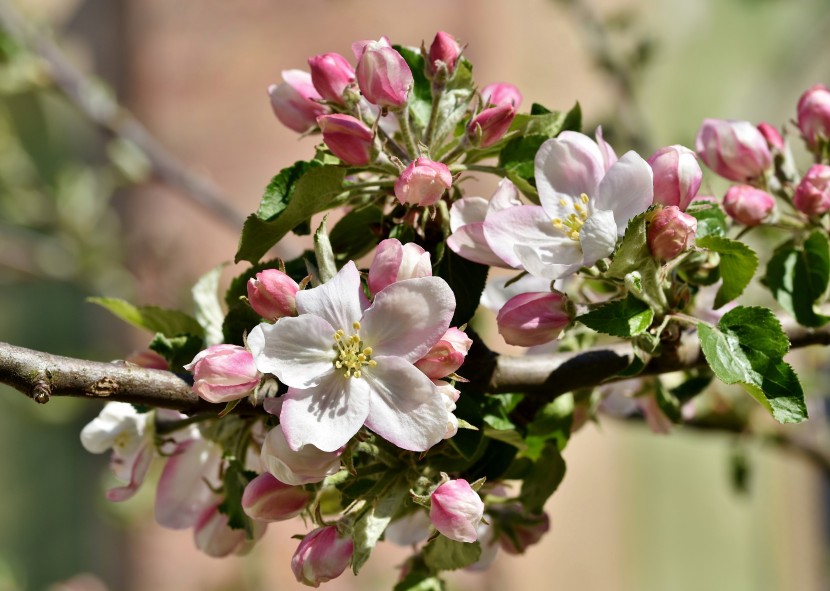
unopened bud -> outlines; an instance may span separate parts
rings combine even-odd
[[[394,186],[395,194],[398,200],[403,204],[408,204],[424,206],[434,205],[452,185],[452,175],[449,169],[445,164],[433,161],[425,157],[419,157],[408,165],[401,173]]]
[[[309,58],[308,62],[314,87],[324,100],[341,105],[345,104],[344,93],[347,87],[355,81],[355,70],[343,55],[335,53],[327,53]]]
[[[306,133],[316,125],[318,117],[328,112],[327,107],[316,101],[322,98],[314,87],[310,74],[299,70],[287,70],[282,72],[283,83],[270,86],[268,90],[272,109],[279,121],[289,128],[299,133]]]
[[[649,225],[647,236],[648,247],[653,257],[660,260],[670,260],[693,245],[697,227],[697,219],[692,216],[682,212],[677,206],[671,206],[663,209],[656,214]]]
[[[757,125],[758,131],[763,135],[769,148],[782,152],[785,150],[785,144],[784,139],[780,132],[775,127],[768,123],[763,122]]]
[[[747,185],[735,185],[728,190],[724,198],[723,207],[727,214],[735,220],[747,226],[755,226],[767,219],[774,209],[775,202],[773,197],[766,192]]]
[[[372,130],[359,120],[352,116],[341,114],[319,116],[317,122],[322,132],[324,142],[334,155],[347,164],[355,166],[366,166],[371,160],[371,155],[374,136]]]
[[[762,176],[772,163],[772,158],[765,137],[757,128],[747,121],[732,121],[713,119],[704,119],[696,138],[696,149],[703,162],[718,175],[733,181],[745,182]]]
[[[516,86],[505,83],[493,83],[484,87],[481,92],[481,96],[483,105],[491,105],[495,106],[510,105],[518,109],[523,99],[522,94]]]
[[[430,254],[417,244],[413,243],[402,244],[396,239],[387,239],[380,242],[376,249],[375,257],[370,267],[368,277],[368,285],[371,292],[376,294],[389,285],[401,280],[432,276],[432,270]]]
[[[798,185],[794,194],[793,203],[798,210],[810,215],[820,215],[830,210],[830,166],[821,164],[813,164]]]
[[[477,528],[483,516],[484,504],[478,494],[474,491],[465,479],[448,480],[436,488],[431,496],[430,505],[430,521],[439,532],[452,540],[469,543],[476,541],[478,537]]]
[[[561,333],[571,322],[571,314],[567,304],[567,299],[563,294],[556,292],[531,292],[517,295],[509,299],[500,310],[497,316],[498,331],[508,344],[526,347],[540,345],[551,341],[558,337]]]
[[[362,50],[356,70],[356,76],[361,93],[368,101],[381,107],[399,108],[405,105],[410,91],[414,83],[412,72],[403,57],[395,49],[391,47],[385,38],[378,41],[371,41],[362,46]]]
[[[702,178],[702,172],[696,156],[692,150],[680,145],[674,145],[662,148],[653,154],[648,160],[653,172],[654,202],[668,206],[676,206],[684,211],[697,194]]]
[[[283,317],[296,315],[296,295],[299,290],[299,285],[287,274],[277,269],[267,269],[256,274],[254,278],[249,279],[247,286],[247,293],[249,302],[254,311],[264,318],[274,320]]]
[[[303,538],[292,558],[291,567],[297,581],[307,585],[317,587],[322,583],[338,577],[350,564],[354,549],[354,544],[352,538],[340,536],[335,526],[325,526],[314,530]]]
[[[509,128],[515,116],[516,112],[515,108],[510,104],[502,104],[502,105],[485,109],[472,119],[467,128],[467,136],[474,144],[483,147],[488,147],[495,143],[502,138]]]
[[[192,362],[183,368],[193,373],[194,379],[193,391],[205,400],[215,403],[222,403],[243,398],[253,391],[259,383],[261,376],[256,367],[252,354],[243,347],[227,344],[221,344],[212,346],[196,355]]]
[[[429,49],[426,64],[427,73],[430,78],[434,78],[443,64],[447,77],[451,77],[455,70],[456,64],[461,52],[461,47],[452,35],[442,31],[437,33]]]
[[[271,474],[266,472],[258,476],[249,482],[244,491],[241,502],[244,512],[253,519],[266,522],[287,520],[299,514],[311,500],[312,495],[301,487],[283,483]]]
[[[414,364],[431,379],[436,380],[446,377],[458,370],[464,362],[473,342],[464,331],[451,327],[431,349],[426,355]]]
[[[799,100],[797,108],[797,120],[798,126],[809,148],[814,151],[821,142],[830,140],[830,89],[821,84],[816,84],[803,93]]]

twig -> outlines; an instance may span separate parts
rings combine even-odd
[[[19,42],[44,60],[56,86],[85,116],[102,129],[136,146],[148,160],[153,175],[157,180],[174,188],[182,195],[210,213],[218,220],[235,230],[241,229],[245,217],[229,204],[228,200],[214,183],[190,170],[157,141],[135,117],[125,109],[98,83],[88,77],[66,58],[64,54],[52,40],[41,34],[20,15],[9,0],[0,0],[0,26]]]

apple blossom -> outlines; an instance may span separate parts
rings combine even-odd
[[[318,117],[327,113],[330,109],[316,101],[322,98],[314,87],[309,73],[299,70],[287,70],[282,72],[283,83],[276,85],[269,86],[268,91],[273,112],[279,120],[287,127],[299,133],[306,133],[316,126]]]
[[[319,117],[317,121],[322,133],[324,142],[334,155],[341,159],[344,163],[355,166],[366,166],[371,160],[371,155],[374,138],[374,132],[362,122],[354,117],[342,114],[333,114]]]
[[[267,269],[258,273],[248,281],[247,286],[248,301],[254,311],[264,318],[274,320],[286,316],[296,316],[296,294],[300,286],[287,274],[277,269]]]
[[[445,482],[437,487],[431,495],[430,506],[430,521],[439,532],[452,540],[470,543],[476,541],[478,536],[477,528],[483,517],[484,504],[478,494],[472,489],[467,481],[462,479],[456,479]]]
[[[814,150],[818,147],[820,140],[830,140],[830,89],[821,84],[816,84],[803,93],[798,102],[797,109],[797,120],[798,126],[809,148]]]
[[[285,436],[281,427],[277,426],[271,429],[266,436],[261,452],[261,462],[263,469],[268,471],[281,482],[291,485],[299,485],[318,482],[322,481],[326,476],[336,473],[340,468],[340,457],[342,449],[334,451],[322,451],[311,444],[302,445],[297,451],[290,448]]]
[[[445,164],[433,161],[425,157],[419,157],[408,165],[401,173],[395,183],[394,188],[395,195],[400,203],[427,207],[435,204],[452,185],[452,175],[449,169]]]
[[[452,35],[442,31],[439,31],[434,38],[426,57],[426,71],[430,78],[435,78],[443,65],[447,76],[452,76],[455,70],[456,64],[461,52],[461,47]]]
[[[822,164],[813,164],[796,187],[793,203],[798,210],[810,215],[820,215],[830,210],[830,166]]]
[[[538,151],[535,160],[535,175],[541,206],[526,205],[508,208],[488,214],[484,229],[487,242],[497,256],[511,266],[522,267],[531,274],[550,279],[558,279],[572,274],[584,266],[589,267],[613,252],[618,238],[622,236],[629,220],[649,207],[653,197],[653,176],[650,166],[635,152],[629,152],[606,169],[607,155],[596,142],[581,133],[565,131],[556,138],[544,142]]]
[[[468,125],[467,130],[467,137],[474,145],[482,147],[488,147],[494,144],[503,137],[508,130],[516,114],[515,107],[511,104],[502,104],[502,105],[485,109],[473,118]]]
[[[692,150],[680,145],[673,145],[662,148],[653,154],[647,161],[653,170],[654,184],[654,203],[658,203],[668,206],[677,206],[684,212],[688,206],[697,194],[702,178],[702,172],[696,156]]]
[[[287,520],[299,514],[312,499],[312,494],[305,490],[300,486],[294,486],[282,482],[270,473],[266,472],[259,475],[248,483],[243,494],[241,502],[244,512],[253,519],[266,522]]]
[[[297,581],[310,586],[317,587],[322,583],[338,577],[350,565],[354,549],[354,541],[349,537],[341,536],[335,526],[325,526],[314,530],[305,536],[300,543],[292,558],[291,567]]]
[[[756,226],[768,218],[774,209],[775,200],[769,193],[747,185],[734,185],[728,190],[723,201],[723,207],[727,214],[735,220],[747,226]]]
[[[173,529],[186,529],[196,524],[203,512],[218,502],[218,495],[213,491],[221,485],[220,470],[222,462],[222,448],[210,440],[200,438],[182,441],[167,460],[158,483],[155,501],[155,518],[160,525]]]
[[[260,324],[249,334],[248,341],[260,371],[273,373],[288,387],[280,414],[280,425],[290,448],[296,451],[308,443],[328,452],[341,448],[364,425],[397,446],[411,451],[424,451],[441,440],[446,429],[446,409],[432,382],[412,364],[428,352],[447,330],[455,308],[454,294],[444,280],[436,277],[424,277],[395,283],[378,292],[370,307],[363,294],[359,272],[351,260],[329,281],[318,287],[297,293],[298,317],[282,319],[274,325]]]
[[[555,340],[572,321],[572,316],[567,304],[567,298],[559,292],[531,292],[514,296],[502,307],[497,316],[498,331],[508,344],[526,347],[539,345]]]
[[[650,251],[654,257],[660,260],[670,260],[693,245],[697,227],[697,220],[692,216],[682,212],[678,207],[672,206],[663,209],[654,215],[649,225],[647,233],[647,243]]]
[[[427,354],[416,362],[415,366],[423,372],[431,379],[436,380],[448,376],[458,370],[462,365],[473,342],[464,331],[451,327],[431,349]]]
[[[344,94],[349,85],[355,81],[355,70],[343,55],[335,53],[327,53],[308,58],[311,80],[314,87],[323,99],[339,105],[345,105]]]
[[[361,93],[370,103],[383,107],[399,108],[405,105],[410,91],[414,83],[412,72],[403,57],[391,46],[385,37],[378,41],[369,41],[362,45],[356,72],[356,76]]]
[[[495,106],[510,105],[517,109],[521,104],[523,96],[517,87],[511,84],[503,83],[493,83],[484,87],[481,92],[481,97],[483,105],[491,105]]]
[[[746,182],[762,176],[772,164],[772,157],[767,144],[767,140],[757,128],[747,121],[733,121],[714,119],[704,119],[696,137],[695,146],[698,154],[705,164],[717,174],[727,179],[740,182]]]
[[[401,244],[399,240],[393,238],[381,241],[376,248],[375,255],[368,274],[368,287],[373,294],[398,281],[422,277],[428,277],[432,275],[432,267],[429,253],[420,246],[414,243]]]
[[[260,382],[261,376],[257,370],[251,353],[243,347],[234,345],[222,344],[210,347],[198,353],[191,363],[183,367],[194,375],[194,392],[207,401],[215,403],[227,402],[243,398],[252,392]]]
[[[213,557],[223,557],[232,553],[241,554],[247,550],[251,544],[246,538],[246,533],[244,529],[234,529],[229,526],[229,516],[221,512],[218,504],[214,504],[203,511],[194,525],[193,531],[195,546],[206,555]],[[260,523],[255,523],[253,529],[254,541],[258,540],[264,534],[266,525]]]

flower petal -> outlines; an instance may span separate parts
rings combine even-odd
[[[296,299],[298,314],[313,314],[326,320],[335,330],[340,329],[350,332],[352,323],[359,320],[368,303],[363,292],[360,281],[360,275],[353,261],[349,261],[334,277],[322,285],[314,288],[298,292]]]
[[[365,378],[371,389],[369,414],[365,422],[366,426],[386,440],[403,449],[414,451],[424,451],[442,440],[447,428],[448,414],[444,400],[432,381],[411,364],[398,357],[374,357],[378,365],[365,373]]]
[[[248,336],[247,343],[253,355],[258,371],[265,373],[272,373],[288,386],[298,388],[308,388],[318,384],[334,371],[334,360],[336,356],[333,346],[335,329],[324,319],[311,314],[305,314],[298,317],[284,317],[275,324],[263,323],[254,328]]]
[[[562,240],[568,240],[561,231],[554,228],[549,217],[540,206],[517,206],[490,213],[484,226],[484,233],[488,244],[496,255],[509,265],[517,268],[522,266],[522,260],[516,255],[515,246],[522,245],[535,249],[545,248],[552,244]]]
[[[517,245],[515,249],[522,262],[522,266],[532,275],[550,280],[556,280],[571,275],[582,267],[583,256],[579,244],[573,240],[568,239],[552,244],[543,249],[539,249],[524,245]]]
[[[503,267],[510,267],[505,262],[491,250],[484,234],[484,223],[472,223],[460,227],[447,238],[447,246],[454,252],[465,259],[490,266]]]
[[[615,249],[617,238],[617,228],[613,212],[602,210],[597,210],[586,220],[580,232],[580,239],[583,255],[583,265],[590,267],[598,260],[610,255]]]
[[[550,218],[566,218],[572,211],[570,197],[577,197],[584,193],[592,199],[596,197],[598,186],[605,172],[604,157],[597,144],[584,134],[565,131],[556,138],[548,140],[542,144],[535,157],[535,177],[540,198],[543,207]],[[562,197],[566,197],[564,206],[559,202]]]
[[[216,502],[218,496],[206,483],[205,478],[214,486],[218,485],[219,468],[222,458],[222,448],[208,439],[186,440],[178,445],[172,456],[167,460],[159,480],[155,502],[155,520],[162,526],[173,529],[185,529],[194,525],[204,510]]]
[[[416,361],[425,355],[447,330],[455,309],[454,293],[443,279],[436,277],[424,277],[401,281],[388,286],[377,294],[371,306],[367,309],[361,322],[360,334],[364,343],[373,349],[373,356],[386,355],[401,357],[410,362]]]
[[[622,236],[630,219],[646,210],[653,203],[653,174],[651,168],[646,161],[633,151],[629,151],[614,164],[600,183],[599,192],[594,205],[596,209],[612,211],[616,222],[618,235]]]
[[[281,427],[290,448],[298,452],[304,445],[310,444],[325,452],[332,452],[337,450],[348,442],[358,431],[365,421],[369,411],[370,388],[365,378],[347,378],[338,372],[329,375],[315,387],[304,389],[290,388],[285,395],[280,415]]]
[[[481,197],[465,197],[453,203],[450,212],[450,227],[453,233],[465,225],[484,222],[490,204],[487,200]]]
[[[148,444],[141,447],[135,455],[130,459],[129,482],[124,486],[109,489],[106,493],[107,499],[112,502],[119,502],[124,501],[134,496],[145,479],[154,455],[154,450],[153,446]]]

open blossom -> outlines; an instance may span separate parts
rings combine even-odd
[[[304,133],[310,130],[316,125],[318,117],[328,112],[328,108],[317,101],[322,98],[314,87],[309,73],[299,70],[287,70],[282,72],[283,82],[277,85],[272,85],[268,89],[272,109],[279,121],[289,128],[299,133]]]
[[[446,482],[437,487],[431,496],[430,507],[430,520],[435,528],[443,535],[453,540],[470,543],[476,541],[478,535],[477,528],[483,516],[484,504],[478,494],[472,489],[467,481],[462,479],[455,479]]]
[[[313,445],[307,443],[296,450],[290,448],[281,427],[277,426],[269,431],[262,446],[261,455],[261,463],[264,469],[270,473],[281,482],[294,486],[322,481],[326,476],[336,473],[340,468],[340,457],[342,449],[334,451],[322,451]]]
[[[221,486],[220,469],[222,462],[222,447],[203,437],[180,442],[167,460],[158,483],[155,501],[155,518],[160,525],[173,529],[185,529],[195,525],[206,510],[218,502],[219,496],[213,491]]]
[[[350,565],[354,548],[354,542],[350,537],[340,536],[335,526],[325,526],[314,530],[305,536],[300,543],[292,558],[291,567],[297,581],[310,586],[317,587],[322,583],[337,577]]]
[[[207,401],[217,403],[241,399],[251,393],[259,383],[261,377],[255,366],[251,353],[243,347],[235,345],[222,344],[212,346],[196,355],[192,362],[183,368],[192,372],[194,377],[193,391]]]
[[[331,280],[320,286],[297,294],[298,317],[282,319],[274,325],[261,324],[253,329],[247,340],[260,371],[273,373],[288,387],[280,413],[280,426],[291,449],[298,450],[309,443],[324,451],[334,451],[345,445],[364,425],[400,448],[422,452],[441,440],[446,430],[447,414],[445,405],[431,380],[414,366],[446,332],[455,309],[454,294],[445,281],[436,277],[423,277],[393,283],[377,293],[371,306],[364,296],[357,267],[350,261]]]
[[[432,268],[430,254],[417,244],[413,243],[402,244],[399,240],[393,238],[381,241],[376,248],[375,257],[370,267],[368,275],[368,285],[371,292],[376,293],[395,282],[420,277],[428,277],[432,275]]]
[[[548,279],[558,279],[572,274],[583,266],[590,266],[613,252],[618,238],[622,236],[630,219],[643,212],[652,204],[653,192],[652,170],[646,162],[632,150],[608,167],[609,153],[588,137],[580,133],[567,131],[541,145],[535,159],[535,175],[541,206],[526,205],[508,208],[488,214],[484,229],[487,242],[497,256],[510,266],[522,267],[531,274]]]
[[[120,402],[110,402],[105,405],[98,417],[85,426],[81,433],[81,442],[85,449],[92,453],[102,453],[112,448],[110,467],[117,479],[125,483],[125,486],[113,488],[107,491],[107,498],[111,501],[124,501],[133,496],[143,482],[145,478],[154,454],[152,413],[138,413],[131,404]]]

